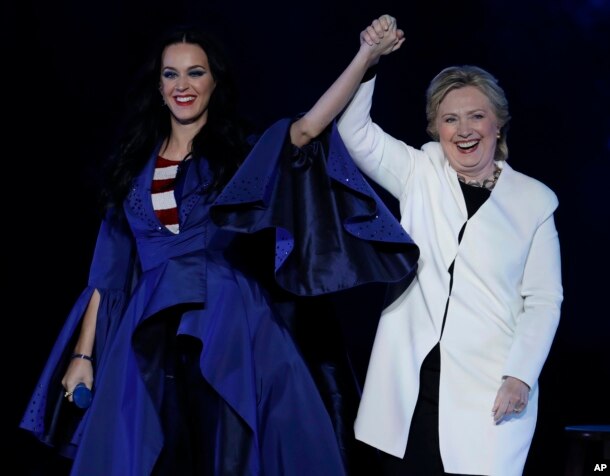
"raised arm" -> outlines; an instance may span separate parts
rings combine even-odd
[[[338,78],[306,114],[292,124],[290,130],[291,142],[298,147],[303,146],[319,135],[346,106],[356,91],[368,68],[377,63],[382,55],[386,55],[400,48],[404,40],[404,32],[397,28],[396,19],[386,14],[375,20],[360,35],[360,47],[357,53],[348,66]]]

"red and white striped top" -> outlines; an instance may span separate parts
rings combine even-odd
[[[176,199],[174,193],[175,182],[180,162],[168,160],[158,155],[156,163],[154,175],[151,188],[152,201],[154,210],[159,220],[167,229],[176,234],[179,232],[179,219]]]

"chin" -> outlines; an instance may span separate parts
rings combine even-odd
[[[186,117],[179,117],[174,115],[174,118],[176,122],[182,125],[188,125],[197,122],[200,116],[196,116],[194,117],[190,116]]]

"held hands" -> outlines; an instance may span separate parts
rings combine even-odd
[[[508,376],[504,380],[497,394],[492,410],[492,415],[495,423],[497,424],[504,418],[508,418],[513,414],[517,415],[523,411],[527,406],[530,387],[518,378]]]
[[[404,40],[404,33],[396,27],[396,20],[389,15],[383,15],[360,33],[360,47],[354,58],[343,72],[305,115],[293,122],[290,128],[290,137],[292,144],[298,147],[302,147],[320,134],[346,106],[357,90],[368,68],[378,62],[381,55],[385,55],[400,48]]]
[[[361,50],[370,55],[370,64],[376,64],[379,60],[380,56],[386,55],[399,49],[405,40],[403,31],[397,28],[396,19],[386,13],[372,22],[366,29],[361,32],[360,37]]]

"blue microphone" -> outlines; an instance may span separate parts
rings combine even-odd
[[[92,391],[83,383],[78,383],[74,389],[72,394],[73,402],[77,407],[84,409],[89,407],[91,403],[92,399]]]

